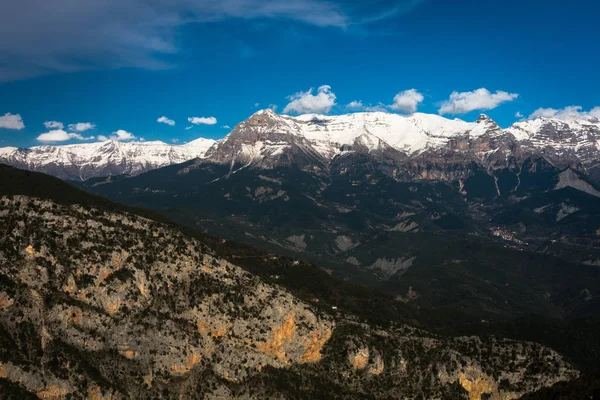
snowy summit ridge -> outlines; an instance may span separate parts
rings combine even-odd
[[[408,115],[380,112],[361,112],[335,116],[314,114],[295,116],[277,114],[268,108],[257,112],[234,127],[230,133],[219,141],[200,138],[183,145],[171,145],[161,142],[121,142],[111,141],[61,146],[38,146],[27,149],[20,149],[12,147],[0,148],[0,161],[21,168],[41,171],[67,179],[87,179],[91,177],[124,174],[135,175],[149,170],[198,158],[205,162],[224,163],[240,163],[265,167],[277,166],[281,159],[290,159],[290,154],[302,154],[323,164],[329,163],[337,156],[360,150],[370,153],[393,154],[395,158],[413,159],[426,156],[446,157],[459,152],[463,158],[471,156],[480,161],[496,153],[496,159],[507,159],[514,155],[540,154],[556,165],[581,165],[584,172],[600,177],[600,121],[594,117],[571,118],[567,120],[540,118],[518,122],[506,129],[501,128],[484,113],[474,122],[445,118],[439,115],[419,113]]]

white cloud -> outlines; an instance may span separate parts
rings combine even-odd
[[[501,104],[516,99],[519,95],[515,93],[510,93],[503,91],[496,91],[496,93],[492,93],[483,87],[474,91],[468,92],[453,92],[450,96],[449,100],[443,102],[439,110],[438,111],[440,115],[449,114],[464,114],[476,110],[490,110],[496,108]]]
[[[214,125],[218,122],[216,118],[211,116],[212,117],[189,117],[188,120],[191,124],[196,125],[202,124],[205,125]]]
[[[318,88],[316,96],[312,94],[313,89],[312,88],[305,92],[300,92],[288,97],[290,103],[284,108],[283,113],[295,113],[299,114],[310,113],[314,113],[325,114],[329,112],[334,105],[336,105],[336,95],[331,91],[331,87],[328,85],[323,85]]]
[[[516,112],[515,117],[518,118],[522,118],[525,116],[520,112]]]
[[[534,111],[529,117],[529,119],[534,119],[539,117],[550,118],[554,118],[562,120],[566,120],[573,119],[591,117],[600,118],[600,106],[595,107],[589,111],[583,111],[583,107],[574,105],[560,109],[546,108],[540,108]]]
[[[114,132],[113,133],[110,138],[113,140],[120,141],[128,141],[132,140],[136,138],[133,134],[124,130],[121,129]],[[144,138],[139,138],[142,139]]]
[[[68,129],[71,131],[83,132],[88,130],[93,129],[96,127],[94,123],[86,122],[83,123],[79,122],[81,123],[72,124],[68,125]]]
[[[345,106],[346,110],[355,111],[378,112],[387,112],[389,107],[381,102],[374,105],[370,104],[366,105],[361,101],[353,101]]]
[[[163,116],[157,119],[158,124],[159,123],[167,124],[167,125],[171,126],[175,126],[175,121],[168,118],[165,116]]]
[[[0,116],[0,128],[16,130],[20,130],[25,128],[22,118],[19,114],[6,113],[4,116]]]
[[[380,102],[375,105],[369,105],[364,108],[365,111],[370,112],[387,112],[387,108],[386,105],[381,102]]]
[[[36,140],[44,142],[59,142],[71,140],[93,140],[94,136],[87,137],[83,137],[83,136],[77,133],[73,133],[67,132],[62,129],[57,129],[39,135]]]
[[[274,104],[270,104],[268,107],[268,109],[270,109],[275,112],[277,112],[278,108],[278,105]]]
[[[189,130],[193,128],[195,126],[192,125],[187,127],[186,126],[185,130]]]
[[[254,107],[257,108],[260,106],[260,102],[259,104],[258,102],[254,104]]]
[[[103,135],[99,135],[98,138],[99,141],[108,141],[109,139],[109,138]]]
[[[232,128],[228,125],[224,125],[222,126],[221,127],[221,128],[226,129],[230,129]]]
[[[353,101],[349,103],[346,106],[347,109],[356,110],[360,110],[364,108],[362,101]]]
[[[54,121],[46,121],[45,123],[44,121],[44,126],[48,129],[62,129],[64,128],[64,124],[62,122]]]
[[[172,141],[171,142],[175,144],[179,143],[179,139],[175,138],[174,138],[170,140]]]
[[[397,94],[394,98],[394,103],[390,107],[392,110],[410,113],[414,113],[417,109],[419,104],[424,100],[424,96],[415,89],[410,89],[401,92]]]

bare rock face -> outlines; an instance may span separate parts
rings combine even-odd
[[[240,268],[218,257],[206,246],[162,224],[135,215],[74,205],[68,206],[24,196],[0,197],[0,393],[6,393],[5,385],[43,399],[74,398],[106,399],[145,398],[319,398],[379,398],[424,396],[428,398],[509,399],[579,375],[557,353],[540,345],[490,338],[443,338],[402,325],[385,331],[321,313],[277,286],[268,285]],[[293,382],[303,382],[298,390]]]

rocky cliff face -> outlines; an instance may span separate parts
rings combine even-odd
[[[576,377],[578,373],[555,352],[536,344],[492,339],[439,337],[403,325],[384,331],[354,322],[351,316],[327,315],[292,296],[286,290],[265,283],[236,266],[215,256],[209,248],[169,227],[132,214],[75,205],[70,206],[24,196],[2,196],[0,204],[0,394],[52,398],[314,398],[323,393],[329,398],[387,398],[398,395],[430,398],[513,399],[544,386]]]

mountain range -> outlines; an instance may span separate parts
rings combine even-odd
[[[194,158],[203,157],[206,152],[215,142],[208,139],[201,138],[182,145],[169,145],[160,141],[127,143],[114,140],[101,142],[60,146],[38,146],[25,149],[13,147],[0,148],[0,161],[17,167],[37,171],[41,171],[68,180],[83,180],[99,176],[107,176],[124,174],[135,175],[164,166],[183,162]]]
[[[222,164],[240,164],[268,168],[278,165],[291,164],[326,170],[333,161],[355,153],[368,154],[395,169],[395,178],[404,180],[427,179],[457,181],[469,177],[464,165],[473,162],[491,170],[508,167],[517,169],[522,161],[533,156],[542,157],[552,165],[562,169],[569,167],[588,176],[595,182],[600,182],[600,170],[597,163],[600,158],[600,121],[593,117],[573,118],[565,121],[551,118],[540,118],[518,122],[504,130],[487,116],[481,115],[476,122],[466,122],[459,119],[449,119],[436,115],[416,113],[408,116],[379,112],[358,113],[336,116],[309,114],[296,117],[280,115],[268,109],[258,112],[239,124],[223,139],[216,141],[201,138],[183,145],[170,145],[160,142],[121,143],[114,141],[63,146],[41,146],[24,149],[9,147],[0,149],[0,161],[14,166],[48,173],[65,179],[84,180],[95,177],[125,174],[135,175],[157,168],[199,158],[207,162]],[[444,168],[455,168],[452,173]]]
[[[228,240],[235,240],[313,262],[335,276],[376,287],[403,301],[421,307],[454,306],[471,315],[504,317],[536,313],[557,317],[594,315],[600,302],[598,267],[600,263],[600,191],[596,174],[600,122],[595,117],[564,121],[543,118],[519,122],[505,131],[484,114],[472,123],[424,114],[402,115],[382,113],[360,113],[338,116],[306,115],[294,118],[263,109],[236,126],[225,138],[204,147],[202,157],[137,174],[124,174],[72,181],[81,188],[125,204],[155,209],[182,224]],[[82,166],[97,162],[82,157]],[[102,147],[110,144],[81,145]],[[126,143],[132,147],[145,144]]]

